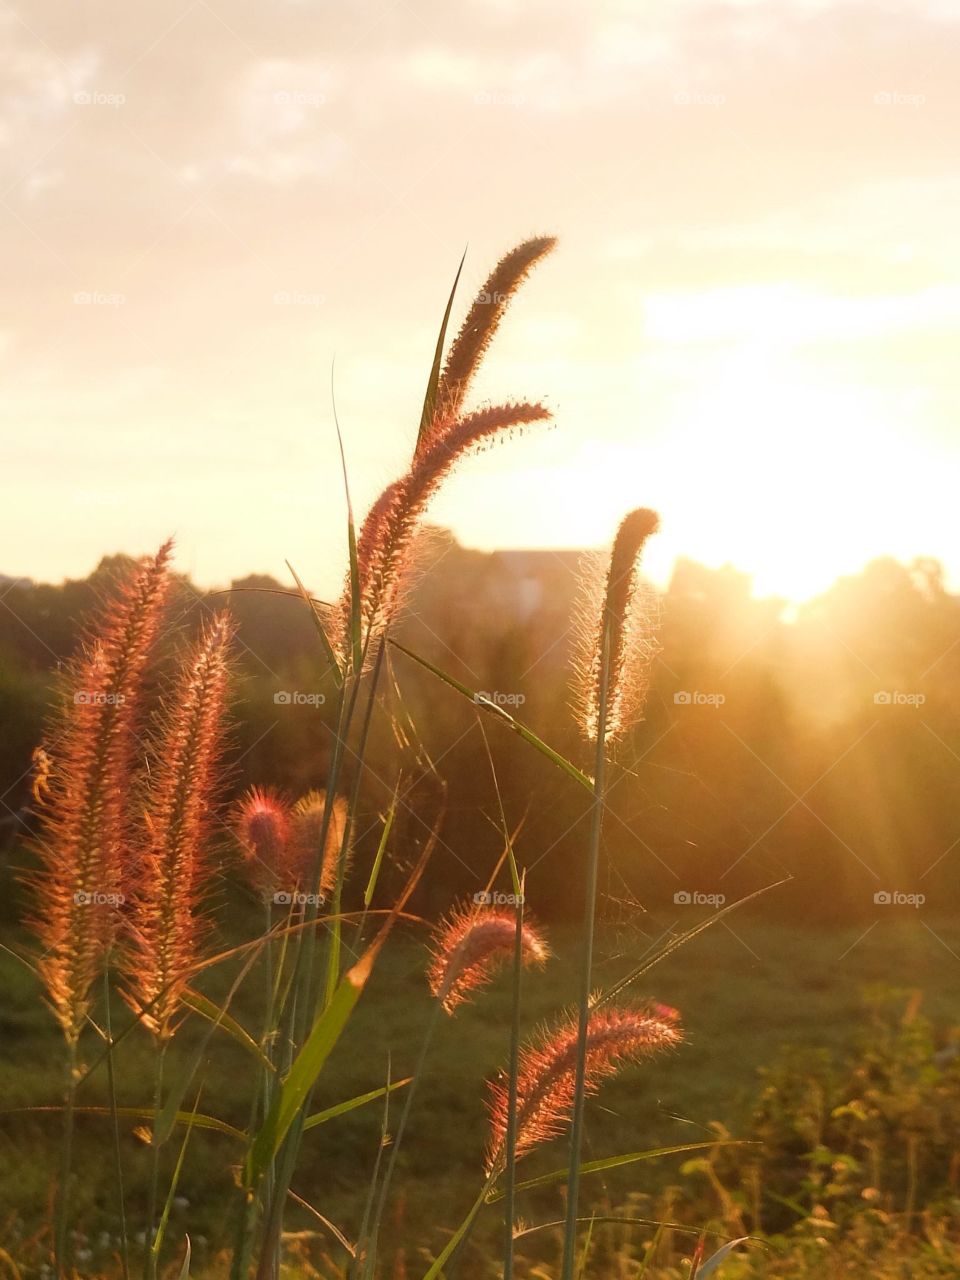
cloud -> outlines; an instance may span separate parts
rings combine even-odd
[[[830,361],[857,360],[856,374],[907,393],[921,376],[937,389],[932,421],[954,376],[949,334],[956,321],[955,150],[960,32],[955,7],[937,0],[902,7],[809,0],[683,0],[667,5],[571,0],[365,0],[337,6],[259,0],[240,6],[220,0],[103,0],[93,20],[86,6],[36,0],[0,21],[0,191],[8,313],[15,318],[15,398],[0,414],[48,563],[79,552],[62,545],[42,457],[23,443],[23,424],[60,446],[84,434],[96,455],[133,474],[147,470],[158,493],[182,483],[178,451],[243,460],[242,447],[304,444],[316,484],[332,436],[324,416],[331,359],[350,382],[344,420],[356,462],[355,493],[367,496],[408,446],[443,303],[464,244],[470,242],[461,295],[479,288],[488,263],[520,235],[547,230],[561,234],[561,251],[536,277],[494,351],[483,393],[549,394],[565,425],[541,447],[565,459],[578,422],[606,441],[662,434],[675,398],[710,381],[718,343],[748,341],[758,310],[777,343],[827,347]],[[208,501],[224,532],[237,524],[232,483],[211,474]],[[239,545],[225,532],[209,561],[242,572]],[[125,297],[123,307],[75,305],[76,293]],[[323,299],[323,305],[274,305],[277,293]],[[151,487],[141,504],[145,520],[160,521]],[[280,539],[266,527],[248,529],[244,555],[257,537]],[[0,512],[12,539],[23,513]],[[91,522],[87,546],[108,537]],[[77,484],[95,493],[96,476],[77,476]],[[191,504],[177,509],[189,537]],[[150,452],[151,431],[167,443]]]

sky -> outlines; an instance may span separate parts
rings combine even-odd
[[[960,455],[960,241],[957,237],[960,11],[952,2],[831,3],[826,0],[645,0],[357,0],[338,4],[288,0],[102,0],[81,4],[33,0],[0,8],[0,252],[3,257],[0,572],[47,580],[86,575],[106,552],[145,553],[175,533],[179,568],[207,586],[258,571],[286,578],[285,559],[321,594],[336,589],[344,570],[344,503],[331,401],[333,385],[358,514],[409,460],[440,316],[461,254],[467,249],[458,317],[500,254],[529,234],[556,233],[560,245],[526,286],[501,329],[473,399],[544,398],[555,419],[466,463],[429,513],[471,547],[566,547],[606,543],[626,509],[655,506],[664,522],[647,566],[663,582],[678,555],[749,571],[757,591],[805,599],[877,555],[937,556],[960,584],[954,505]]]

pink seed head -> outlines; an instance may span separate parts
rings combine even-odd
[[[575,1013],[521,1051],[517,1085],[517,1129],[516,1152],[518,1158],[563,1131],[573,1111],[579,1021]],[[614,1075],[624,1063],[641,1061],[682,1042],[678,1011],[653,1002],[641,1008],[600,1007],[591,1014],[588,1022],[585,1083],[587,1095],[596,1093],[604,1079]],[[509,1091],[507,1082],[497,1082],[490,1087],[491,1132],[487,1155],[488,1171],[502,1165],[505,1159]]]
[[[274,884],[283,866],[290,837],[290,807],[280,794],[270,789],[254,787],[248,791],[239,804],[235,821],[235,830],[243,854],[245,867],[252,879],[258,884]]]
[[[479,906],[472,909],[455,913],[438,931],[428,976],[431,992],[450,1014],[475,991],[491,979],[496,968],[514,955],[516,919],[512,912]],[[523,921],[521,935],[521,952],[524,964],[542,966],[551,953],[540,931],[531,923]]]

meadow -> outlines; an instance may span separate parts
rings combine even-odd
[[[957,973],[960,933],[954,920],[936,921],[937,937],[903,911],[863,939],[860,927],[819,929],[770,923],[748,908],[741,917],[719,924],[664,961],[649,977],[650,993],[684,1010],[688,1042],[672,1056],[614,1083],[589,1107],[587,1158],[714,1138],[714,1121],[735,1138],[746,1133],[761,1090],[758,1069],[772,1065],[786,1047],[799,1080],[810,1052],[823,1049],[836,1057],[855,1048],[867,1022],[866,994],[874,987],[896,986],[900,1012],[919,991],[923,1010],[944,1035],[954,1014]],[[479,1179],[486,1126],[483,1081],[503,1067],[510,1017],[508,984],[502,980],[450,1023],[436,1042],[413,1122],[415,1137],[405,1152],[389,1245],[401,1247],[414,1271],[442,1246],[449,1224],[460,1221]],[[0,1229],[5,1247],[28,1274],[43,1270],[59,1138],[59,1115],[9,1114],[12,1109],[56,1106],[61,1084],[57,1036],[31,976],[6,953],[0,959],[4,1009],[0,1080],[5,1111],[0,1128]],[[347,1037],[331,1058],[318,1107],[383,1084],[389,1060],[394,1078],[408,1074],[431,1009],[424,975],[426,931],[411,929],[392,949],[357,1009]],[[350,1237],[357,1227],[380,1137],[381,1111],[375,1104],[333,1121],[310,1136],[296,1190]],[[234,1142],[199,1130],[193,1137],[174,1215],[174,1228],[189,1220],[196,1267],[218,1272],[232,1243]],[[119,1229],[107,1115],[80,1120],[76,1156],[84,1171],[75,1212],[84,1274],[114,1273]],[[653,1217],[667,1187],[679,1186],[709,1221],[721,1212],[701,1170],[681,1171],[685,1157],[678,1155],[600,1175],[590,1189],[591,1200],[613,1208],[632,1197]],[[223,1035],[211,1047],[202,1071],[202,1109],[239,1126],[245,1121],[251,1083],[249,1059]],[[550,931],[558,958],[526,983],[524,1020],[531,1027],[568,1000],[575,952],[574,930]],[[602,929],[599,972],[634,962],[664,930],[676,925],[676,916]],[[149,1050],[143,1041],[132,1040],[117,1049],[122,1106],[149,1105],[135,1081],[150,1079]],[[122,1133],[128,1213],[144,1205],[148,1149],[128,1119]],[[294,1216],[288,1230],[309,1239],[312,1254],[342,1266],[346,1257],[331,1235],[305,1211]],[[499,1232],[499,1207],[491,1205],[476,1232],[468,1274],[497,1274],[481,1261]],[[563,1213],[561,1192],[548,1188],[520,1205],[526,1220],[553,1221]],[[546,1172],[564,1163],[559,1142],[531,1159],[525,1177]],[[81,1105],[106,1106],[109,1098],[103,1069],[91,1079]],[[254,1024],[257,1003],[242,988],[234,1013],[242,1023]],[[203,1027],[193,1026],[176,1045],[184,1059],[199,1041]],[[655,1232],[634,1228],[637,1245]]]
[[[484,693],[397,629],[423,561],[423,523],[432,498],[464,457],[551,417],[540,401],[469,407],[469,389],[513,296],[555,243],[539,236],[504,255],[448,340],[456,281],[443,317],[409,466],[356,523],[344,465],[348,559],[340,598],[318,601],[291,569],[295,590],[260,583],[192,601],[166,541],[154,556],[109,565],[55,680],[46,730],[20,780],[28,796],[14,820],[10,906],[3,950],[3,1262],[15,1277],[318,1276],[354,1280],[462,1275],[547,1278],[801,1274],[826,1258],[838,1277],[859,1266],[945,1268],[957,1262],[960,1053],[951,1018],[959,952],[944,839],[955,804],[944,736],[954,732],[948,698],[900,697],[833,669],[843,695],[799,728],[787,695],[802,662],[739,669],[723,691],[691,681],[682,646],[658,663],[660,604],[640,565],[660,518],[649,506],[615,514],[611,549],[583,559],[558,675],[536,677],[538,699],[505,682]],[[313,648],[289,654],[295,683],[240,667],[253,635],[241,625],[244,593],[299,611]],[[930,566],[864,577],[883,605],[909,600],[934,651],[958,608]],[[891,776],[924,820],[907,841],[877,802]],[[313,735],[287,737],[287,757],[258,746],[293,710]],[[657,722],[670,706],[690,709],[674,761],[651,753],[678,725]],[[244,708],[241,689],[277,710],[263,734]],[[926,660],[904,625],[883,650]],[[804,800],[827,777],[828,820]],[[855,583],[838,608],[863,624]],[[877,769],[854,749],[876,730]],[[731,738],[759,765],[745,778]],[[924,893],[904,892],[906,871],[926,882]],[[680,639],[699,628],[679,610]],[[742,628],[725,637],[744,656]],[[524,675],[559,648],[549,642]],[[951,693],[946,663],[935,689]],[[457,748],[475,730],[469,761]],[[51,675],[36,671],[31,697]]]

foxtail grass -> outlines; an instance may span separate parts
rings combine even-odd
[[[367,644],[379,642],[393,619],[409,585],[416,536],[429,503],[456,465],[468,454],[494,438],[524,426],[547,421],[551,415],[543,405],[523,402],[485,407],[454,421],[442,431],[436,430],[419,449],[406,475],[388,485],[374,504],[364,522],[357,541],[357,568],[361,619]],[[348,583],[339,603],[335,624],[344,663],[348,661],[348,639],[350,618],[356,607],[352,599],[352,585]]]
[[[517,1079],[516,1154],[517,1160],[562,1132],[572,1117],[579,1075],[580,1045],[579,1017],[572,1016],[546,1031],[521,1052]],[[682,1039],[677,1011],[660,1004],[637,1008],[613,1006],[592,1012],[588,1018],[582,1089],[588,1094],[596,1093],[603,1081],[616,1073],[624,1063],[644,1061],[658,1053],[678,1045]],[[491,1086],[490,1113],[491,1132],[486,1161],[488,1173],[505,1166],[509,1119],[508,1087],[498,1081]]]
[[[431,1044],[442,1011],[452,1016],[458,1007],[491,981],[498,966],[514,955],[516,926],[513,914],[480,906],[453,914],[437,931],[427,978],[434,1004],[404,1103],[374,1214],[368,1242],[363,1242],[360,1276],[367,1280],[374,1274],[378,1236],[402,1142]],[[521,929],[519,963],[543,966],[550,952],[542,934],[530,924]]]
[[[529,239],[519,244],[499,261],[476,296],[449,351],[439,382],[437,397],[437,413],[422,445],[428,447],[447,429],[445,425],[456,421],[460,414],[466,397],[510,303],[535,266],[556,247],[556,237],[542,236]]]
[[[36,966],[66,1043],[64,1125],[55,1224],[55,1262],[62,1275],[68,1268],[66,1251],[79,1038],[91,1008],[94,983],[104,973],[117,930],[124,883],[124,860],[129,854],[131,831],[130,799],[138,741],[144,719],[144,676],[160,630],[169,587],[168,564],[172,546],[167,542],[151,560],[128,572],[104,603],[101,613],[78,657],[68,665],[60,708],[51,721],[46,747],[42,749],[43,776],[34,792],[40,801],[41,834],[36,846],[40,869],[31,879],[34,908],[31,924],[44,951]]]
[[[646,538],[658,528],[658,516],[646,509],[639,509],[624,517],[613,544],[599,618],[593,627],[594,644],[580,678],[585,681],[583,732],[595,745],[594,782],[586,876],[575,1059],[571,1105],[570,1155],[561,1280],[574,1280],[577,1220],[585,1099],[588,1090],[589,1044],[594,938],[601,838],[605,802],[608,742],[625,732],[627,706],[638,716],[647,685],[636,677],[648,655],[635,655],[628,649],[629,623],[638,595],[638,562]]]
[[[176,1019],[182,1014],[181,995],[198,960],[206,926],[202,908],[212,880],[211,834],[224,783],[223,760],[233,624],[227,613],[213,618],[184,660],[165,701],[155,735],[150,772],[145,794],[143,846],[129,872],[132,903],[130,939],[123,958],[124,990],[129,1003],[159,1041],[169,1041],[176,1029]]]
[[[124,997],[155,1039],[155,1110],[158,1117],[163,1103],[164,1064],[168,1045],[183,1015],[182,996],[199,958],[205,926],[202,910],[211,879],[210,848],[211,827],[223,784],[223,757],[233,624],[228,613],[219,614],[207,625],[182,663],[159,716],[145,796],[143,846],[129,872],[132,897],[130,940],[123,954]],[[155,1222],[160,1146],[155,1124],[148,1198],[144,1277],[156,1276],[161,1238]]]
[[[253,787],[231,814],[243,875],[263,902],[261,935],[253,942],[212,957],[206,939],[216,828],[228,773],[226,749],[233,624],[227,614],[215,615],[183,658],[152,722],[145,697],[168,584],[168,546],[127,581],[71,672],[72,688],[98,695],[68,703],[38,759],[36,794],[45,814],[36,930],[46,950],[40,971],[69,1052],[64,1146],[56,1253],[61,1275],[68,1271],[64,1242],[79,1038],[113,946],[119,958],[122,995],[153,1039],[156,1064],[153,1106],[134,1109],[152,1122],[144,1280],[159,1274],[164,1234],[192,1128],[201,1124],[245,1143],[230,1280],[279,1280],[286,1208],[291,1201],[326,1219],[293,1192],[304,1133],[324,1120],[383,1097],[383,1136],[391,1129],[387,1107],[394,1088],[406,1087],[391,1146],[378,1150],[355,1249],[338,1227],[333,1234],[350,1253],[353,1280],[372,1280],[384,1263],[378,1247],[400,1157],[436,1032],[503,969],[512,981],[508,1070],[490,1093],[490,1130],[480,1195],[427,1273],[432,1280],[464,1246],[485,1203],[504,1196],[504,1280],[512,1280],[519,1159],[570,1128],[567,1183],[563,1278],[573,1280],[584,1102],[614,1072],[680,1042],[677,1015],[661,1006],[612,1003],[626,982],[595,998],[591,991],[598,869],[609,754],[642,710],[654,647],[648,598],[638,574],[639,553],[658,520],[650,510],[633,511],[622,522],[584,630],[577,703],[579,728],[596,753],[592,777],[510,715],[401,645],[396,647],[518,736],[592,795],[578,1006],[523,1045],[521,994],[527,970],[542,966],[550,951],[525,906],[523,885],[488,744],[506,847],[487,888],[508,860],[515,898],[510,910],[480,904],[454,911],[437,926],[426,975],[433,1008],[411,1077],[310,1114],[324,1064],[340,1040],[391,930],[400,918],[441,834],[443,802],[418,860],[372,942],[362,942],[402,792],[399,773],[358,914],[342,910],[360,856],[354,849],[370,733],[390,636],[416,569],[418,540],[431,502],[461,462],[476,451],[551,416],[538,400],[470,406],[477,375],[513,296],[555,242],[543,236],[520,244],[496,265],[444,353],[457,282],[445,309],[410,462],[355,527],[340,423],[350,560],[339,600],[324,606],[293,575],[320,637],[319,660],[335,686],[328,772],[301,798]],[[218,1029],[248,1053],[257,1073],[246,1131],[187,1107],[187,1091]],[[233,994],[263,955],[263,1016],[258,1040],[227,1012]],[[200,1013],[210,1023],[182,1078],[164,1080],[166,1049],[189,1013]],[[246,954],[222,1007],[191,985],[210,963]],[[166,1194],[160,1199],[160,1150],[178,1122],[188,1126]],[[107,1050],[117,1151],[118,1117],[108,1005]],[[361,956],[344,965],[346,922]],[[136,742],[150,722],[146,752],[139,764]],[[122,921],[115,908],[125,894],[130,904]]]

